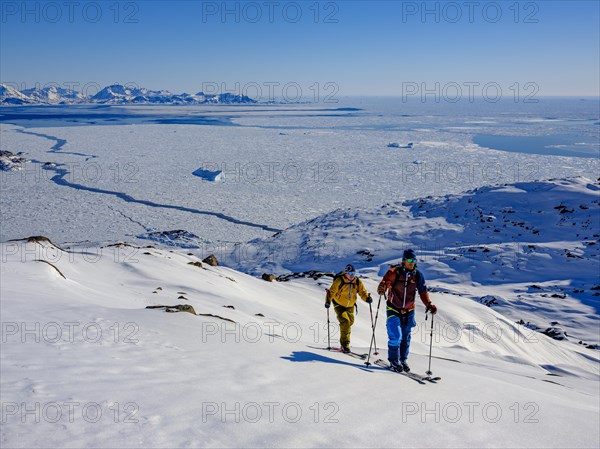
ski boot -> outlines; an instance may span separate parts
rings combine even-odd
[[[390,370],[401,373],[402,371],[403,373],[403,365],[396,359],[391,359],[390,361],[389,359],[390,365]]]

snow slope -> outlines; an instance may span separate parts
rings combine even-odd
[[[312,270],[337,271],[347,263],[352,263],[370,275],[382,276],[390,263],[397,263],[404,249],[414,248],[419,256],[419,263],[432,287],[449,294],[464,296],[476,300],[492,294],[496,297],[494,307],[515,321],[521,320],[543,330],[554,325],[567,331],[578,342],[599,345],[600,279],[600,210],[600,183],[579,176],[575,178],[481,187],[463,194],[432,197],[387,204],[373,209],[341,209],[294,226],[269,238],[238,245],[228,258],[228,265],[256,275],[266,272],[279,274]]]
[[[465,297],[434,292],[430,295],[441,311],[436,318],[433,371],[444,379],[437,384],[421,385],[408,378],[374,367],[366,368],[359,359],[318,349],[326,346],[324,297],[325,278],[269,283],[230,268],[190,265],[199,260],[191,254],[123,244],[94,248],[78,253],[67,252],[42,239],[2,242],[1,288],[2,336],[1,368],[2,412],[1,447],[597,447],[600,440],[598,425],[598,352],[567,340],[558,341],[518,325],[495,310]],[[425,372],[427,365],[429,321],[423,322],[423,308],[419,305],[410,361],[414,372]],[[367,353],[370,337],[369,309],[361,302],[352,337],[353,349]],[[367,289],[374,293],[381,268],[375,263],[362,270]],[[151,310],[145,306],[190,304],[199,315]],[[376,335],[378,344],[386,344],[384,321],[380,315]]]

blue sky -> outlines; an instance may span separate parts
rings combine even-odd
[[[507,91],[518,82],[521,94],[527,94],[525,83],[533,83],[539,90],[536,95],[600,95],[600,10],[598,1],[476,2],[415,2],[311,1],[203,2],[185,1],[89,2],[82,0],[69,7],[63,2],[27,2],[2,0],[0,39],[0,81],[32,87],[36,83],[96,83],[100,85],[129,82],[153,89],[163,88],[176,92],[197,92],[206,83],[225,83],[229,89],[256,83],[267,91],[269,83],[296,83],[307,93],[317,82],[323,93],[338,88],[337,95],[400,95],[408,84],[434,90],[437,82],[443,87],[455,83],[467,91],[464,83],[480,83],[473,91],[478,94],[482,85],[495,82]],[[232,12],[223,16],[223,5]]]

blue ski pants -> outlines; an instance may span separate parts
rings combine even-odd
[[[395,360],[406,361],[408,356],[411,338],[411,329],[416,326],[415,315],[414,309],[404,314],[387,308],[387,319],[386,324],[388,336],[388,360]]]

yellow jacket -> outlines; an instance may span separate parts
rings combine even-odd
[[[326,302],[330,303],[332,301],[344,307],[353,307],[357,299],[357,293],[365,302],[369,295],[362,281],[357,277],[350,282],[343,275],[335,278],[327,293]]]

